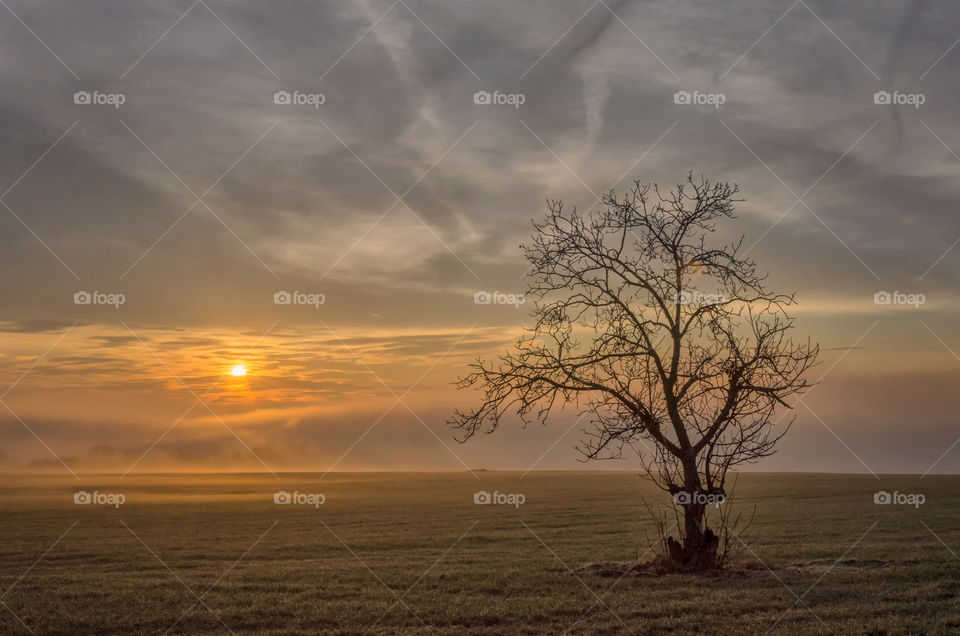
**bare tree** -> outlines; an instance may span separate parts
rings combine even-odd
[[[788,336],[794,321],[787,313],[795,297],[769,292],[753,261],[742,255],[742,238],[732,244],[710,246],[717,220],[733,218],[738,186],[692,178],[668,192],[637,181],[621,200],[612,190],[603,197],[603,210],[586,217],[565,209],[561,201],[548,201],[548,215],[537,223],[531,244],[521,246],[531,265],[528,298],[534,299],[533,325],[510,352],[489,363],[479,359],[457,386],[481,389],[484,402],[475,410],[455,413],[451,423],[463,431],[463,442],[479,432],[493,432],[509,413],[516,412],[524,422],[545,423],[550,413],[571,404],[590,416],[591,427],[579,448],[587,460],[621,458],[625,448],[638,452],[647,475],[684,510],[679,542],[669,539],[664,556],[682,569],[716,568],[719,538],[706,524],[707,505],[724,497],[727,473],[732,467],[770,455],[790,423],[778,432],[774,419],[777,408],[810,385],[802,377],[817,359],[819,347],[809,341],[796,343]]]

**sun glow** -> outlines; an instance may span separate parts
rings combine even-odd
[[[247,373],[247,368],[243,365],[234,365],[230,371],[231,376],[245,376]]]

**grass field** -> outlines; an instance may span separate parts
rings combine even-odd
[[[735,506],[758,511],[744,538],[750,546],[743,559],[754,563],[719,577],[631,575],[609,577],[576,569],[587,563],[647,558],[655,527],[641,499],[664,500],[634,473],[512,473],[478,472],[479,481],[468,473],[408,474],[284,474],[279,481],[268,475],[170,475],[72,478],[7,475],[0,490],[0,634],[112,633],[393,634],[687,633],[716,634],[944,634],[960,632],[960,477],[862,476],[799,474],[747,474],[740,476]],[[274,505],[274,491],[325,494],[323,505]],[[925,494],[924,505],[875,505],[874,491]],[[523,505],[474,505],[475,491],[524,494]],[[124,494],[122,506],[73,504],[77,491]]]

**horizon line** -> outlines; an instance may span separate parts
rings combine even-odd
[[[643,471],[623,469],[555,469],[525,470],[521,469],[493,469],[477,468],[466,470],[415,470],[407,469],[385,470],[358,470],[326,471],[319,469],[274,471],[275,475],[308,474],[326,475],[357,474],[459,474],[482,473],[521,473],[525,474],[564,473],[635,474],[642,477]],[[168,470],[164,471],[147,471],[135,473],[96,471],[76,471],[77,476],[106,476],[123,477],[124,475],[135,476],[170,475],[259,475],[268,476],[272,474],[265,471],[192,470]],[[936,476],[960,476],[958,472],[938,473],[877,473],[849,471],[730,471],[735,474],[756,475],[827,475],[860,476],[915,477]],[[68,476],[55,471],[0,471],[0,476]]]

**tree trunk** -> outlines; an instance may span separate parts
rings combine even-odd
[[[669,538],[667,543],[668,557],[675,567],[682,570],[703,571],[718,567],[717,558],[719,546],[719,536],[706,526],[706,502],[697,499],[702,496],[695,462],[690,461],[685,467],[685,488],[690,500],[683,505],[684,513],[684,525],[682,533],[682,544],[673,538]]]
[[[684,531],[682,536],[683,544],[672,537],[667,538],[667,556],[675,568],[686,571],[705,571],[720,567],[717,559],[719,544],[719,536],[714,533],[712,529],[706,527],[703,522],[704,504],[690,504],[684,508]]]
[[[702,570],[711,569],[717,566],[716,560],[719,544],[719,538],[710,528],[706,527],[705,513],[706,503],[695,503],[686,507],[684,512],[685,522],[685,529],[683,551],[684,565],[695,570]]]

